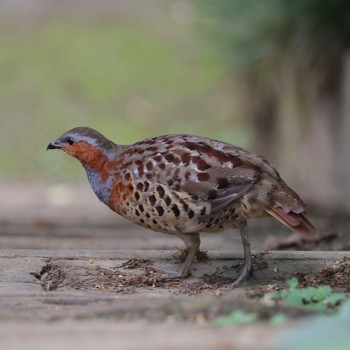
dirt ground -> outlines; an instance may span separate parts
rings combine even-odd
[[[26,349],[57,348],[94,348],[102,343],[108,348],[136,349],[141,347],[145,349],[256,349],[258,339],[259,349],[279,349],[279,343],[284,331],[314,314],[308,311],[282,308],[265,302],[264,298],[268,293],[285,287],[288,279],[295,276],[303,286],[331,285],[335,291],[350,293],[350,237],[347,230],[348,218],[311,216],[314,223],[321,228],[321,238],[301,240],[270,220],[251,222],[250,233],[254,255],[254,275],[237,289],[231,289],[231,281],[221,277],[224,273],[238,271],[242,258],[240,238],[237,233],[229,232],[202,236],[202,254],[198,256],[189,279],[165,281],[161,279],[161,274],[152,269],[153,265],[175,270],[179,268],[183,254],[182,242],[175,238],[142,229],[115,215],[96,200],[89,188],[84,186],[72,188],[60,185],[49,186],[8,184],[0,187],[1,197],[8,199],[0,204],[0,259],[2,268],[0,274],[0,342],[7,349],[21,349],[26,341]],[[224,328],[214,327],[212,322],[217,318],[228,314],[234,310],[257,313],[260,321],[244,326]],[[274,316],[281,311],[291,319],[284,327],[274,328],[269,325]],[[17,331],[18,337],[12,336],[10,330]],[[268,253],[265,248],[279,249]]]

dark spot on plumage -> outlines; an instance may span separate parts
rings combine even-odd
[[[147,139],[140,141],[136,144],[139,145],[151,145],[155,143],[155,140],[153,139]]]
[[[175,165],[179,165],[181,161],[179,157],[175,157],[173,162]]]
[[[126,173],[125,176],[125,178],[127,181],[130,180],[131,176],[130,173]]]
[[[140,216],[140,212],[136,209],[135,210],[135,214],[136,216]]]
[[[147,192],[149,189],[149,184],[150,186],[149,182],[146,181],[142,184],[144,184],[144,192]]]
[[[209,173],[205,172],[200,172],[202,173],[198,173],[197,176],[198,180],[204,182],[204,181],[208,181],[210,178],[210,177]]]
[[[147,179],[152,179],[153,175],[150,173],[148,173],[145,175]]]
[[[130,184],[129,187],[129,191],[132,192],[134,188],[133,185]]]
[[[161,155],[157,155],[154,157],[152,158],[157,162],[163,161],[161,160],[163,159]]]
[[[139,159],[138,158],[135,162],[136,165],[140,165],[143,164],[143,160]]]
[[[186,171],[185,175],[185,179],[188,180],[189,180],[191,176],[191,172],[190,171]]]
[[[135,192],[134,195],[135,199],[138,201],[140,199],[140,195],[139,192]]]
[[[156,209],[158,213],[159,216],[162,216],[164,213],[164,211],[163,207],[159,206],[157,206]]]
[[[157,225],[158,222],[154,219],[153,218],[152,223],[155,225]]]
[[[158,149],[158,147],[154,146],[150,147],[148,147],[147,146],[146,151],[153,152],[157,151]]]
[[[140,204],[138,207],[138,208],[142,214],[143,211],[144,213],[144,209],[143,205]]]
[[[214,224],[218,224],[220,221],[220,219],[218,217],[216,220],[215,218]]]
[[[150,195],[152,196],[149,196],[148,200],[151,205],[151,206],[155,205],[156,201],[156,197],[154,195]]]
[[[174,181],[173,179],[169,179],[168,181],[168,185],[171,186],[173,185]]]
[[[165,194],[165,191],[163,187],[159,185],[158,185],[156,189],[156,191],[157,191],[160,198],[163,198]]]
[[[203,171],[208,169],[211,168],[211,165],[207,164],[205,160],[198,156],[192,158],[192,162],[196,164],[198,169],[198,170]]]
[[[210,228],[211,226],[211,224],[209,223],[205,225],[206,228]]]
[[[193,218],[195,213],[194,212],[194,211],[190,209],[188,212],[188,216],[190,220],[191,219]]]
[[[179,183],[177,182],[174,187],[175,191],[180,191],[181,189],[181,187]]]
[[[166,205],[169,206],[171,204],[171,200],[170,197],[167,196],[167,198],[166,196],[164,200]]]
[[[187,212],[188,208],[188,205],[185,203],[183,203],[183,210]]]
[[[136,150],[136,153],[141,154],[141,155],[146,151],[142,148],[140,148]]]
[[[204,205],[200,212],[201,215],[205,215],[206,213],[206,208]]]
[[[158,167],[163,170],[167,167],[166,166],[164,163],[160,163],[159,165],[158,163]]]
[[[184,165],[189,165],[191,161],[191,157],[192,158],[190,154],[191,153],[184,152],[181,156],[181,161],[182,161]]]
[[[143,176],[144,172],[144,168],[142,164],[140,165],[139,165],[137,169],[138,169],[139,175],[139,176]]]
[[[177,217],[180,215],[180,211],[175,203],[171,208],[171,209],[173,212],[176,218]]]
[[[166,153],[168,154],[164,154],[166,155],[164,156],[167,161],[169,162],[173,162],[175,157],[174,156],[172,153]]]
[[[228,187],[229,184],[227,179],[222,177],[220,178],[218,178],[217,181],[218,187],[216,188],[220,189]]]
[[[214,189],[210,189],[212,190],[209,190],[207,195],[208,197],[208,199],[215,199],[217,196],[217,191]]]
[[[152,216],[148,213],[145,214],[146,218],[148,218],[148,219]]]
[[[146,169],[150,171],[151,170],[153,169],[153,163],[150,161],[146,163]]]
[[[187,149],[192,150],[190,151],[201,149],[203,150],[203,145],[198,144],[200,143],[195,143],[190,141],[186,141],[184,145]]]
[[[138,184],[137,182],[136,188],[137,190],[142,191],[143,191],[143,185],[140,181]]]
[[[241,159],[240,158],[224,152],[220,150],[215,149],[206,144],[201,142],[197,143],[189,141],[188,141],[186,142],[185,143],[185,147],[190,150],[192,151],[196,151],[201,155],[205,154],[207,156],[216,158],[220,163],[230,162],[232,163],[234,167],[241,165],[243,163]]]

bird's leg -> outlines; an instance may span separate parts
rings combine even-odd
[[[240,224],[239,229],[241,236],[243,246],[244,254],[244,262],[238,274],[227,276],[224,277],[230,278],[234,278],[235,279],[233,283],[232,282],[232,287],[234,287],[238,286],[243,279],[248,276],[252,274],[252,259],[248,234],[247,224],[245,221]]]
[[[164,279],[170,279],[185,278],[190,275],[190,269],[193,261],[199,248],[200,244],[200,238],[198,233],[184,234],[177,234],[177,236],[183,240],[188,250],[185,260],[182,265],[178,272],[174,271],[168,271],[168,270],[153,266],[152,267],[154,270],[167,274],[161,278]]]

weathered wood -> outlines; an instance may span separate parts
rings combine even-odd
[[[1,348],[11,349],[20,348],[20,344],[25,341],[27,350],[74,348],[94,349],[101,345],[126,349],[164,349],[171,345],[172,349],[190,348],[197,349],[203,348],[224,349],[236,348],[245,349],[255,349],[259,338],[259,349],[274,349],[279,331],[266,325],[252,325],[235,333],[232,328],[215,329],[209,326],[201,327],[203,315],[214,314],[229,310],[242,309],[252,302],[242,297],[248,290],[252,290],[290,278],[296,272],[315,273],[345,256],[350,258],[350,252],[270,252],[263,254],[261,260],[268,265],[255,273],[248,282],[243,283],[239,288],[231,289],[229,285],[210,288],[210,283],[204,290],[192,296],[189,291],[198,284],[203,283],[203,274],[211,274],[215,271],[242,261],[241,253],[226,251],[210,251],[209,260],[195,263],[193,267],[193,275],[187,280],[164,286],[145,286],[122,290],[121,294],[115,289],[100,289],[92,283],[88,287],[74,288],[75,282],[82,281],[96,270],[104,272],[119,270],[121,264],[132,258],[153,259],[159,267],[177,269],[180,264],[174,257],[175,251],[145,250],[26,250],[21,250],[0,250],[0,339]],[[63,270],[65,280],[56,291],[45,291],[32,273],[38,272],[49,260]],[[134,274],[135,270],[123,270],[127,275]]]

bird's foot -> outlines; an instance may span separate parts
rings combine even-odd
[[[186,278],[189,274],[185,274],[180,271],[174,271],[168,270],[152,265],[151,268],[152,269],[165,275],[161,276],[160,277],[161,280],[176,279],[182,279]]]
[[[242,281],[242,280],[251,275],[252,275],[253,271],[253,269],[250,261],[245,261],[242,266],[239,272],[237,273],[233,273],[225,274],[221,275],[226,279],[233,280],[233,282],[231,286],[233,288],[238,286]]]

